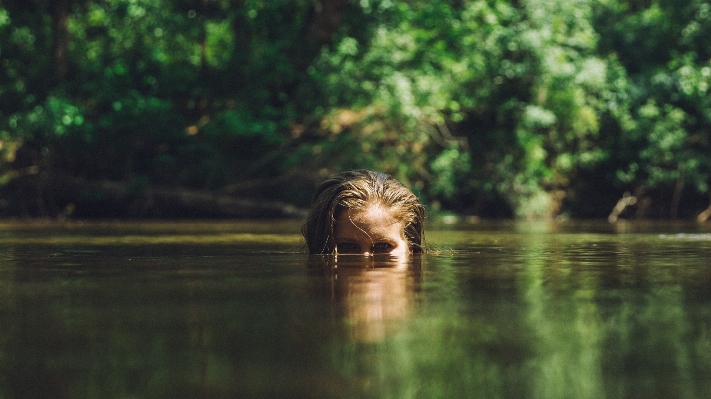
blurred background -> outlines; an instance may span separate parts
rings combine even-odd
[[[374,169],[394,175],[415,191],[433,215],[458,215],[476,218],[608,218],[705,219],[709,216],[711,158],[711,2],[695,0],[0,0],[0,217],[152,218],[175,217],[301,217],[317,184],[333,173],[352,168]]]

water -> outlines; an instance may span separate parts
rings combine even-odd
[[[426,234],[431,253],[401,262],[384,259],[357,262],[349,258],[310,257],[302,252],[297,223],[74,223],[62,225],[37,223],[0,224],[0,398],[172,398],[177,397],[234,398],[699,398],[711,396],[711,226],[690,224],[504,223],[430,226]]]

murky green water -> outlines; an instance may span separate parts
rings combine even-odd
[[[297,223],[73,223],[69,225],[0,224],[0,398],[173,398],[177,397],[312,398],[711,398],[711,226],[689,224],[501,223],[432,227],[427,232],[428,244],[437,251],[402,263],[383,260],[364,262],[303,255]]]

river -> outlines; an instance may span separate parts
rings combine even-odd
[[[327,257],[305,255],[297,222],[8,222],[0,223],[0,397],[5,398],[461,398],[711,398],[711,225],[685,223],[503,222],[433,224],[425,231],[429,253],[402,261],[385,258]]]

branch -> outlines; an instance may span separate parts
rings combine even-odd
[[[631,206],[637,203],[637,196],[632,196],[630,192],[625,192],[622,197],[617,203],[608,217],[608,222],[615,223],[618,219],[620,214],[629,206]]]
[[[134,187],[130,183],[109,181],[88,181],[84,179],[70,176],[54,176],[53,180],[54,184],[52,190],[55,195],[59,195],[68,200],[85,197],[92,192],[94,197],[102,197],[109,203],[119,204],[124,203],[129,205],[131,216],[145,217],[150,214],[173,213],[183,213],[189,215],[199,215],[215,217],[254,218],[304,218],[307,211],[290,204],[274,201],[265,201],[245,199],[225,194],[220,194],[204,191],[165,187]]]
[[[711,203],[708,208],[707,208],[703,211],[697,215],[697,222],[702,223],[707,221],[711,216]]]

